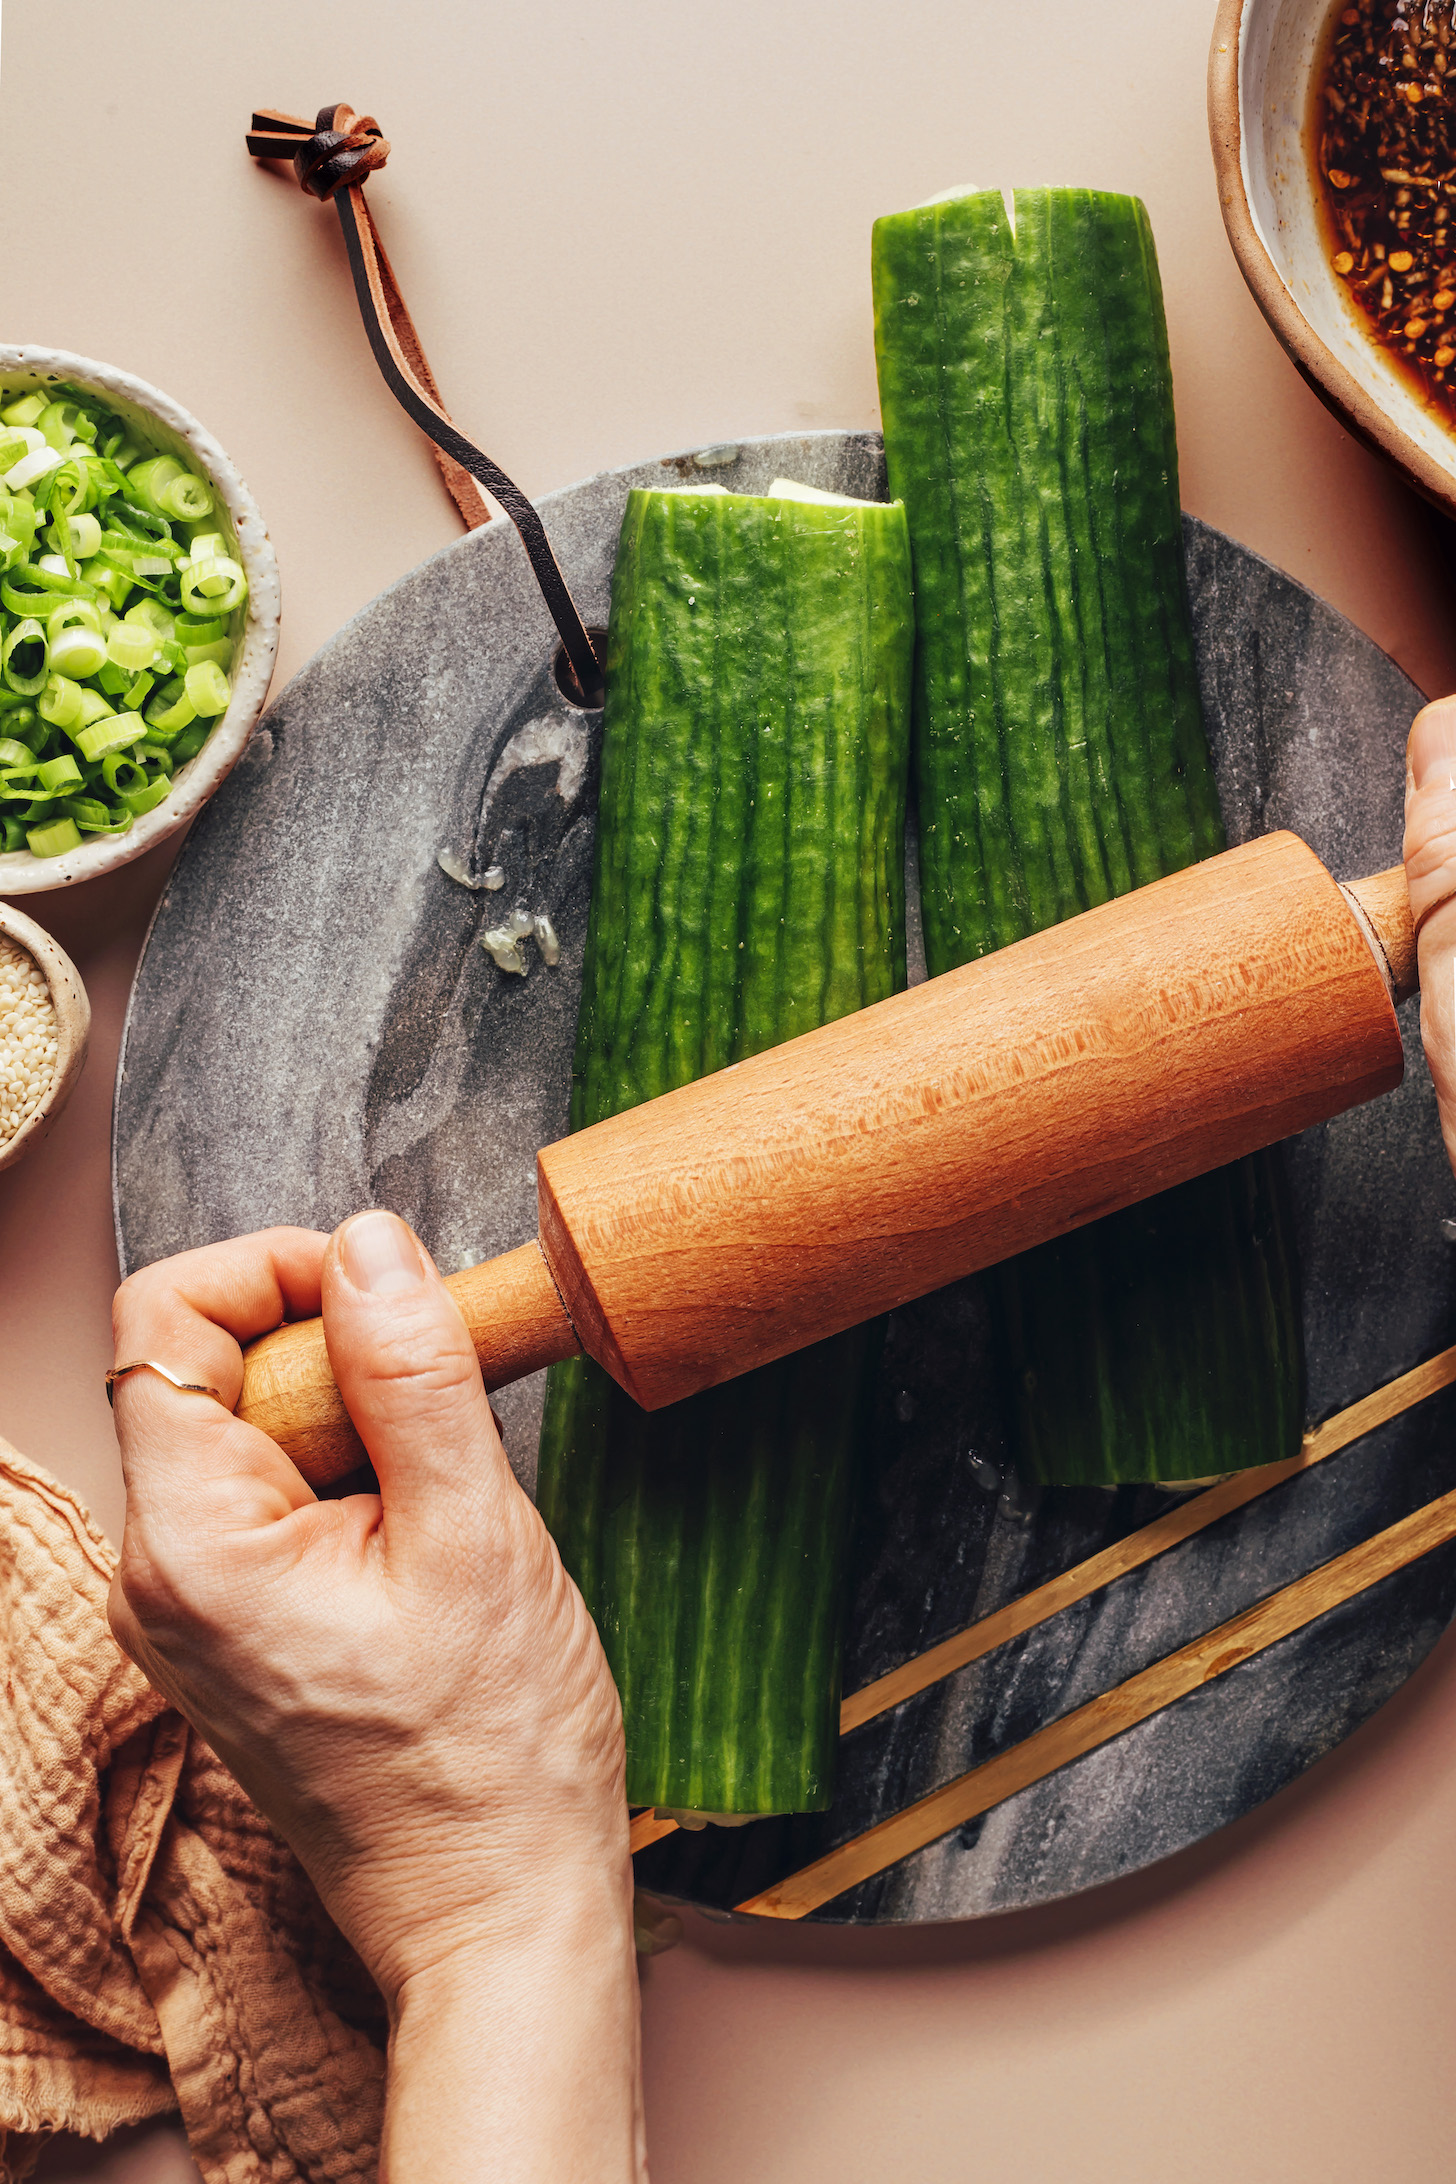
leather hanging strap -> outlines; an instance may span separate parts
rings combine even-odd
[[[246,148],[257,159],[289,159],[303,191],[336,206],[366,333],[383,377],[405,411],[430,440],[447,487],[469,528],[489,520],[491,512],[480,489],[484,487],[517,529],[572,668],[580,694],[590,703],[601,702],[602,666],[570,594],[535,507],[503,471],[459,432],[445,409],[418,336],[369,211],[362,186],[369,174],[384,165],[391,149],[374,119],[338,103],[321,109],[314,124],[274,110],[256,110]]]

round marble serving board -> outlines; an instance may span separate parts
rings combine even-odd
[[[551,676],[555,639],[514,532],[502,522],[463,538],[373,601],[299,674],[265,716],[240,766],[199,818],[157,912],[131,1000],[115,1098],[114,1195],[122,1267],[275,1222],[332,1225],[363,1204],[385,1202],[412,1220],[447,1272],[517,1244],[535,1232],[534,1151],[564,1131],[590,872],[601,716],[568,706]],[[1456,1473],[1456,1390],[1449,1390],[845,1740],[838,1799],[829,1814],[666,1838],[637,1858],[642,1885],[721,1911],[1449,1488]],[[1344,1738],[1410,1675],[1456,1610],[1456,1547],[1447,1547],[824,1909],[826,1921],[945,1921],[1044,1902],[1142,1867],[1244,1814]],[[850,1690],[1142,1524],[1171,1499],[1152,1489],[1026,1493],[1009,1474],[981,1287],[974,1278],[892,1316],[878,1396],[844,1680]],[[1350,624],[1246,549],[1189,518],[1186,543],[1207,722],[1231,841],[1290,825],[1343,877],[1387,867],[1399,856],[1404,736],[1420,695],[1400,671]],[[1324,1418],[1456,1339],[1456,1254],[1439,1224],[1456,1207],[1411,1003],[1403,1010],[1408,1070],[1402,1090],[1288,1145],[1304,1275],[1310,1419]],[[541,504],[558,557],[587,619],[602,624],[626,489],[702,478],[761,492],[777,474],[866,497],[884,496],[883,453],[874,435],[824,433],[711,449],[594,478]],[[561,962],[505,975],[475,941],[518,897],[556,922]],[[498,1396],[513,1463],[529,1485],[542,1395],[541,1377]],[[437,867],[440,848],[509,875],[503,893],[469,893]]]

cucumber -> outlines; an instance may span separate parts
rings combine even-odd
[[[877,221],[872,252],[877,357],[890,489],[907,505],[918,625],[913,759],[927,964],[937,974],[1218,851],[1225,839],[1201,716],[1183,561],[1171,373],[1155,249],[1144,206],[1132,197],[1068,189],[969,193]],[[1051,1484],[1191,1479],[1292,1454],[1302,1429],[1303,1361],[1294,1246],[1277,1156],[1260,1155],[1024,1255],[990,1277],[1021,1461]]]
[[[635,490],[628,499],[614,574],[608,639],[601,796],[570,1115],[578,1129],[891,994],[905,983],[903,836],[908,764],[913,614],[904,510],[782,490],[768,496]],[[551,1369],[542,1436],[537,1500],[600,1631],[623,1700],[630,1802],[717,1815],[822,1809],[830,1801],[837,1734],[840,1628],[854,1481],[879,1333],[868,1326],[649,1416],[586,1359]]]

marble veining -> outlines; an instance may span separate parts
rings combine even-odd
[[[502,524],[464,538],[369,604],[281,693],[234,777],[201,815],[159,909],[133,994],[117,1085],[113,1184],[123,1266],[279,1220],[329,1227],[361,1203],[386,1202],[414,1221],[448,1271],[512,1246],[534,1231],[533,1152],[564,1129],[591,865],[600,716],[569,707],[550,672],[555,639],[513,532]],[[845,1740],[838,1800],[830,1814],[667,1838],[638,1859],[643,1884],[721,1910],[1456,1484],[1456,1394],[1447,1392]],[[1456,1549],[1446,1548],[830,1906],[824,1920],[959,1919],[1046,1901],[1135,1869],[1206,1835],[1278,1790],[1367,1717],[1421,1661],[1456,1608]],[[1169,1499],[1153,1489],[1028,1493],[1009,1470],[982,1285],[974,1278],[892,1316],[876,1400],[874,1455],[859,1522],[845,1685],[851,1689],[1150,1519]],[[1383,868],[1399,856],[1404,736],[1420,694],[1352,625],[1247,550],[1189,518],[1184,528],[1206,714],[1230,840],[1292,825],[1342,878]],[[1411,1003],[1402,1012],[1408,1076],[1398,1092],[1286,1146],[1302,1255],[1311,1419],[1324,1418],[1456,1338],[1456,1250],[1439,1225],[1456,1210]],[[776,474],[872,498],[885,492],[877,438],[827,433],[744,442],[596,478],[542,503],[552,540],[587,620],[601,624],[626,488],[708,476],[732,489],[762,490]],[[549,915],[562,944],[555,968],[527,943],[525,976],[499,972],[478,937],[515,910]],[[540,1377],[497,1397],[518,1475],[533,1478]],[[499,890],[463,887],[439,868],[443,848],[473,880],[499,866]]]

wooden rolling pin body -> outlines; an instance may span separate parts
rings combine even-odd
[[[1400,1082],[1403,1053],[1390,988],[1408,983],[1413,951],[1399,874],[1357,884],[1358,911],[1299,839],[1282,833],[1246,845],[547,1147],[539,1156],[540,1242],[452,1278],[492,1387],[584,1348],[649,1410],[727,1379],[1369,1099]],[[316,1323],[279,1330],[249,1352],[240,1412],[270,1430],[316,1483],[359,1460]]]

